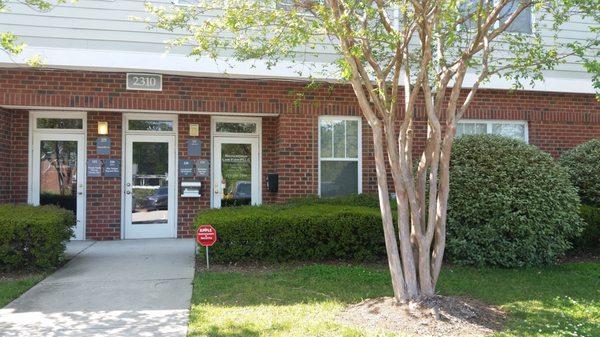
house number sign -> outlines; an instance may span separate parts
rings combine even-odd
[[[127,90],[134,90],[157,91],[162,91],[162,75],[158,74],[136,73],[127,73],[127,79],[126,86]]]

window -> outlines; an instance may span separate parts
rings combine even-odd
[[[253,122],[216,122],[216,132],[223,133],[234,133],[249,134],[253,134],[257,132],[257,124]]]
[[[520,13],[506,30],[506,32],[532,34],[532,6],[529,6]],[[500,14],[499,19],[500,22],[506,22],[509,17],[516,11],[520,4],[520,0],[511,0],[503,9]],[[461,10],[465,15],[468,14],[475,15],[480,4],[480,0],[467,0],[459,5]],[[476,28],[476,20],[473,18],[465,22],[463,26],[468,29]]]
[[[74,129],[83,130],[83,119],[79,118],[36,118],[36,129]]]
[[[173,120],[141,120],[129,119],[128,122],[128,130],[133,131],[173,131]]]
[[[528,142],[528,130],[526,121],[505,121],[499,120],[495,121],[475,120],[462,120],[457,125],[457,130],[456,137],[459,137],[463,135],[486,134],[491,134],[504,136]]]
[[[324,116],[319,119],[320,186],[319,187],[321,196],[334,196],[361,193],[361,121],[359,117],[336,117]]]
[[[508,32],[523,33],[528,34],[532,33],[532,15],[531,6],[522,11],[515,19],[511,24],[506,30]],[[501,22],[504,22],[516,11],[520,4],[520,0],[512,0],[506,5],[500,15]]]

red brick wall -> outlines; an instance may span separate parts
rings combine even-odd
[[[29,163],[28,158],[29,136],[29,115],[28,111],[16,110],[12,114],[12,118],[10,127],[11,131],[11,154],[10,152],[11,170],[10,176],[11,184],[11,201],[17,203],[23,203],[27,202],[28,196],[28,167]]]
[[[45,106],[79,108],[88,111],[88,157],[95,157],[95,139],[98,120],[108,121],[112,146],[112,157],[121,158],[121,132],[122,114],[118,112],[93,112],[103,108],[168,110],[208,112],[277,113],[279,117],[263,117],[262,158],[262,178],[263,202],[278,202],[294,197],[315,194],[318,188],[318,116],[323,115],[359,115],[353,91],[348,86],[322,87],[305,92],[304,98],[297,103],[297,93],[304,91],[304,84],[295,82],[182,77],[165,74],[162,92],[125,91],[125,73],[110,73],[52,70],[0,69],[0,105]],[[593,95],[528,92],[511,93],[497,90],[481,90],[464,118],[519,120],[529,121],[529,142],[556,156],[587,139],[600,137],[600,106]],[[120,178],[88,178],[87,234],[90,238],[111,239],[120,237]],[[5,113],[0,115],[10,119],[10,133],[12,198],[17,201],[27,201],[27,163],[28,115],[26,111],[20,110],[7,117]],[[179,198],[178,236],[190,236],[192,220],[197,212],[210,206],[211,185],[209,179],[204,179],[201,199]],[[186,143],[190,123],[199,123],[202,146],[202,159],[210,159],[210,116],[183,113],[179,118],[179,153],[181,158],[186,158]],[[376,189],[371,130],[363,120],[363,191],[369,193]],[[416,151],[423,147],[426,125],[422,111],[419,110],[419,119],[416,123]],[[268,193],[265,176],[271,172],[279,173],[279,193]],[[7,129],[0,129],[5,138]]]
[[[179,130],[178,135],[178,151],[179,159],[187,159],[194,160],[205,159],[210,161],[211,157],[210,116],[204,115],[195,115],[188,114],[184,115],[179,115],[178,122],[178,126]],[[183,178],[179,178],[177,190],[178,192],[178,228],[177,235],[180,237],[189,237],[194,235],[193,222],[195,217],[199,211],[210,208],[211,189],[210,178],[198,179],[201,183],[201,198],[185,198],[180,196],[183,191],[180,184]],[[201,157],[191,157],[187,155],[187,139],[198,139],[202,142],[201,147]],[[195,137],[189,136],[189,124],[199,124],[199,136]]]
[[[118,239],[121,235],[121,178],[103,177],[87,177],[87,183],[86,194],[87,199],[86,212],[86,239],[103,240]],[[89,111],[87,115],[87,154],[88,158],[98,158],[105,160],[109,158],[122,160],[122,114],[117,112],[99,112]],[[96,151],[96,141],[99,136],[97,132],[97,126],[99,121],[108,122],[109,130],[109,134],[105,137],[109,137],[111,142],[111,148],[110,155],[99,155]]]
[[[0,160],[0,203],[7,203],[11,201],[11,183],[10,174],[11,170],[10,167],[11,163],[10,159],[11,147],[11,129],[10,129],[12,113],[6,110],[0,109],[0,158],[5,158],[4,160]]]

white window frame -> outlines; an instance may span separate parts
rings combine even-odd
[[[123,132],[129,134],[173,134],[178,135],[178,115],[174,114],[156,114],[134,113],[124,113],[123,116]],[[129,120],[137,120],[160,121],[171,121],[173,124],[173,130],[169,131],[142,130],[129,130]]]
[[[223,116],[216,116],[211,119],[211,134],[214,136],[244,137],[260,137],[262,134],[262,118],[258,117],[245,117]],[[221,122],[226,123],[252,123],[256,124],[256,128],[255,132],[251,133],[222,132],[216,131],[216,124]]]
[[[318,163],[318,196],[321,196],[321,160],[332,161],[358,161],[358,170],[357,174],[358,182],[358,194],[362,194],[363,189],[362,184],[362,118],[358,116],[343,116],[323,115],[318,118],[317,132],[318,140],[318,155],[317,159]],[[358,121],[358,145],[357,158],[339,158],[335,157],[327,158],[321,158],[321,123],[325,121],[343,121]]]
[[[524,125],[524,139],[525,143],[529,144],[529,131],[528,122],[524,120],[512,120],[490,119],[460,119],[456,124],[486,124],[486,134],[491,135],[493,134],[493,124],[507,124]]]
[[[533,8],[529,7],[530,11],[529,12],[530,16],[531,30],[530,32],[507,31],[504,31],[503,34],[517,34],[534,35],[536,31],[535,32],[535,28],[537,21],[536,15],[534,15]],[[502,21],[498,19],[494,24],[494,28],[499,28],[501,22]],[[497,4],[499,0],[491,0],[496,4]]]

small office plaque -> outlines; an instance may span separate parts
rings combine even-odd
[[[187,142],[187,151],[188,156],[196,156],[196,157],[201,155],[201,146],[202,142],[200,140],[196,139],[188,139]]]
[[[121,167],[120,163],[121,161],[117,159],[106,159],[104,163],[104,176],[107,177],[120,177],[121,173],[120,169]]]
[[[179,176],[182,177],[193,177],[194,173],[194,162],[191,160],[179,160]]]
[[[102,173],[102,163],[100,159],[88,159],[87,164],[87,176],[90,177],[101,177]]]
[[[196,163],[196,176],[205,178],[209,176],[210,171],[210,167],[209,160],[198,160]]]
[[[98,137],[96,143],[96,153],[99,155],[110,155],[111,143],[110,138],[106,137]]]

